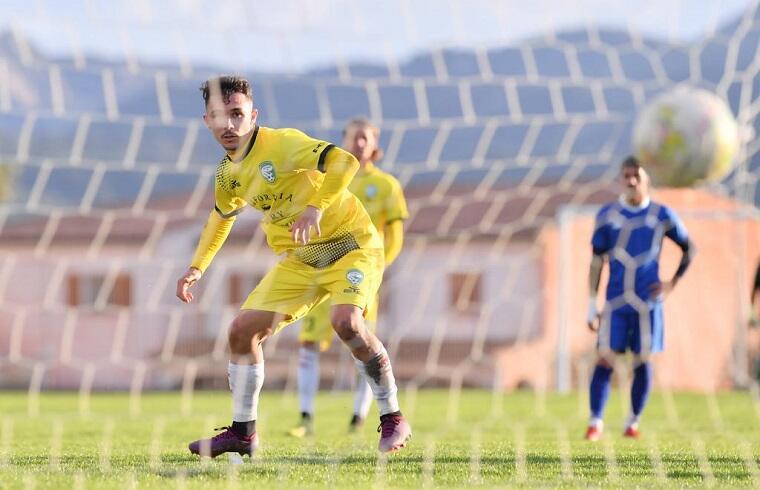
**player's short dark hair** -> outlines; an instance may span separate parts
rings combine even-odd
[[[639,161],[636,157],[631,155],[624,159],[620,166],[621,171],[625,170],[627,168],[631,168],[640,169],[641,165]]]
[[[229,102],[230,97],[235,93],[240,93],[253,100],[252,88],[250,83],[247,79],[240,76],[232,75],[223,75],[218,77],[212,78],[203,83],[200,88],[206,106],[212,93],[220,93],[225,103]]]

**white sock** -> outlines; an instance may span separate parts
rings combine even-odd
[[[297,382],[300,407],[300,411],[311,414],[314,414],[314,402],[319,385],[320,371],[320,355],[318,351],[301,347],[299,351],[298,369],[297,374],[298,375]]]
[[[591,416],[589,420],[589,424],[588,422],[589,427],[593,426],[599,429],[603,429],[603,420],[600,418]]]
[[[637,429],[639,424],[639,421],[640,417],[631,413],[628,417],[626,422],[625,425],[626,428],[632,428]]]
[[[372,389],[366,381],[364,376],[361,375],[357,377],[357,385],[355,390],[354,405],[354,409],[353,413],[363,419],[366,419],[370,408],[373,397]]]
[[[379,353],[374,356],[369,362],[365,363],[355,358],[355,362],[359,371],[368,383],[378,404],[380,415],[383,415],[394,412],[399,411],[399,405],[397,397],[397,388],[392,371],[390,360],[385,348],[383,346]]]
[[[257,419],[257,411],[259,395],[264,381],[264,362],[250,365],[244,364],[240,365],[230,362],[228,365],[228,381],[233,397],[233,421],[238,422],[247,422]]]

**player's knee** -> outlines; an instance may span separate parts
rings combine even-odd
[[[597,365],[605,368],[609,368],[609,369],[613,368],[612,364],[609,360],[604,357],[599,357],[597,361]]]
[[[348,305],[339,305],[333,309],[331,316],[331,320],[333,327],[337,334],[344,342],[348,342],[354,339],[360,335],[363,323],[361,312],[357,307],[345,307]]]
[[[251,348],[251,345],[254,340],[261,342],[273,332],[271,320],[267,319],[266,315],[260,315],[253,312],[244,312],[236,317],[230,326],[228,334],[229,342],[232,349],[234,352],[246,351]]]

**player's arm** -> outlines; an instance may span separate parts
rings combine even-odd
[[[590,330],[594,331],[598,330],[599,326],[600,316],[597,307],[597,300],[602,270],[611,246],[608,227],[607,225],[604,210],[597,214],[594,231],[591,239],[592,251],[592,257],[589,269],[588,281],[589,295],[587,318],[587,325]]]
[[[409,217],[408,209],[401,185],[395,178],[389,177],[391,186],[391,190],[386,203],[386,220],[384,232],[384,246],[385,266],[387,267],[396,260],[403,246],[404,234],[403,221]]]
[[[201,277],[228,236],[238,214],[242,211],[246,204],[243,200],[216,184],[215,189],[215,208],[211,212],[203,229],[190,266],[177,282],[176,295],[182,301],[188,303],[193,300],[193,295],[189,290]]]
[[[193,295],[189,290],[201,277],[228,236],[235,220],[235,216],[228,217],[224,217],[215,209],[210,215],[204,227],[198,244],[190,266],[177,283],[177,297],[184,302],[188,303],[192,301]]]
[[[696,252],[694,244],[689,237],[685,227],[678,217],[670,210],[670,228],[666,231],[665,235],[670,239],[681,249],[682,253],[681,259],[672,280],[654,284],[651,289],[652,298],[667,294],[673,289],[683,276],[688,268]]]
[[[309,242],[312,226],[318,236],[322,235],[319,225],[324,210],[334,203],[347,188],[359,168],[359,163],[353,155],[340,148],[330,145],[321,153],[318,168],[325,172],[323,183],[309,202],[305,210],[296,221],[292,228],[292,237],[295,242],[305,244]]]
[[[594,331],[598,330],[600,316],[597,309],[597,300],[602,270],[605,262],[606,255],[595,249],[592,254],[591,264],[589,268],[588,283],[589,289],[589,297],[587,319],[587,325],[590,330]]]
[[[403,245],[404,232],[403,227],[403,220],[397,219],[385,225],[384,236],[384,246],[385,266],[388,267],[399,255]]]
[[[751,296],[750,307],[750,326],[757,326],[759,316],[758,309],[760,309],[760,263],[758,263],[755,276],[754,283]]]

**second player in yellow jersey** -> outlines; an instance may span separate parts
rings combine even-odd
[[[394,177],[374,165],[382,156],[382,151],[379,147],[379,129],[365,119],[357,118],[347,123],[343,135],[343,146],[359,160],[361,167],[349,185],[349,190],[360,199],[383,240],[384,255],[386,268],[397,258],[403,243],[403,221],[409,216],[401,185]],[[299,337],[301,344],[298,375],[300,405],[302,418],[300,424],[289,433],[300,437],[313,432],[313,402],[319,385],[319,352],[327,349],[332,341],[333,331],[330,325],[330,313],[327,305],[320,305],[313,309],[303,320]],[[354,430],[360,426],[367,415],[371,401],[371,393],[364,380],[357,380],[357,389],[350,427]],[[379,294],[369,300],[365,314],[368,328],[375,331],[379,304]]]

